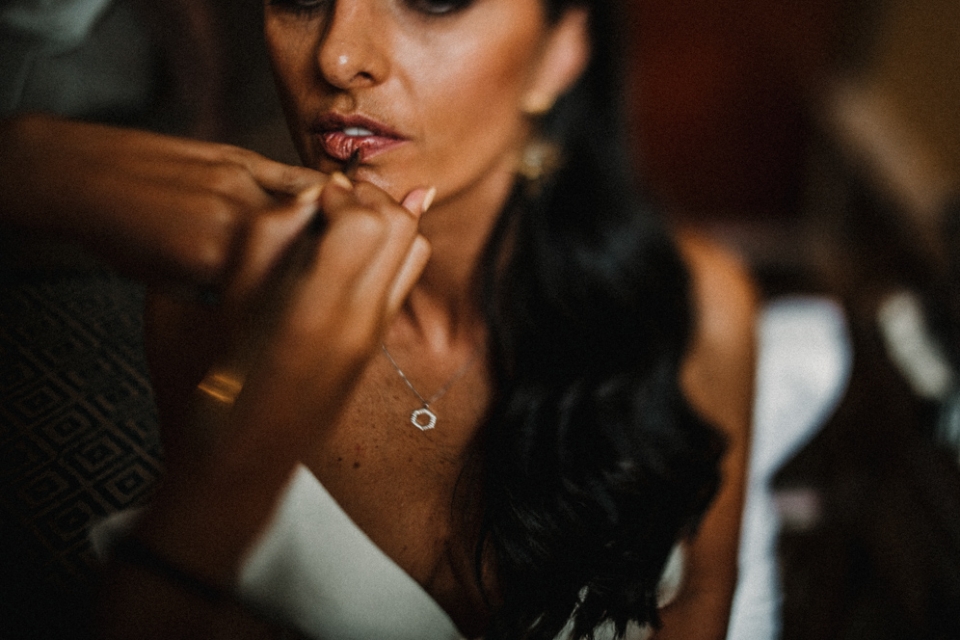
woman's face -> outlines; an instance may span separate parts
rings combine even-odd
[[[524,106],[554,98],[574,81],[586,59],[585,33],[556,37],[560,27],[547,23],[541,0],[268,0],[265,9],[266,40],[292,135],[305,165],[327,172],[339,169],[357,148],[362,160],[357,177],[375,183],[399,200],[415,187],[437,186],[437,203],[458,197],[479,197],[512,181],[516,155],[528,136],[529,119]],[[575,28],[585,32],[584,20]]]

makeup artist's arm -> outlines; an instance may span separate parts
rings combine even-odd
[[[161,489],[134,535],[145,545],[205,583],[228,589],[233,584],[243,555],[268,520],[295,464],[314,445],[323,429],[336,420],[369,357],[377,351],[383,329],[399,309],[429,258],[429,246],[418,233],[417,223],[426,191],[415,190],[399,205],[374,186],[360,183],[354,189],[344,188],[337,179],[327,183],[317,201],[288,204],[274,219],[287,221],[263,233],[244,258],[236,280],[227,287],[221,310],[199,307],[176,299],[156,297],[152,302],[151,344],[159,394],[179,387],[184,398],[203,368],[192,348],[207,333],[197,320],[212,321],[209,331],[226,328],[262,299],[259,286],[275,282],[258,278],[303,234],[313,233],[304,227],[317,207],[323,212],[328,227],[316,242],[316,255],[291,291],[263,353],[257,359],[234,403],[227,411],[221,431],[195,441],[203,456],[191,456],[187,464],[171,458]],[[143,568],[118,562],[109,576],[101,636],[108,638],[165,638],[204,637],[225,613]],[[185,441],[197,432],[169,422],[172,412],[161,413],[162,428],[180,430]],[[188,606],[197,617],[184,616],[182,606]],[[225,344],[228,351],[244,345]]]
[[[235,245],[241,239],[250,217],[324,179],[319,173],[300,167],[288,166],[232,146],[176,138],[141,131],[77,122],[40,114],[17,116],[0,121],[0,228],[17,229],[23,233],[78,242],[100,258],[128,274],[153,282],[167,280],[210,285],[223,278]]]

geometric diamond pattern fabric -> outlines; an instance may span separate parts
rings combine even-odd
[[[22,548],[1,550],[7,554],[25,554],[27,558],[15,558],[40,572],[44,579],[67,585],[85,581],[91,573],[92,557],[85,530],[93,520],[143,501],[152,490],[160,474],[160,451],[156,413],[142,350],[143,288],[111,273],[63,271],[0,276],[0,516]]]

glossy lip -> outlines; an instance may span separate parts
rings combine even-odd
[[[356,150],[360,150],[360,161],[364,162],[408,140],[404,136],[382,123],[362,115],[345,115],[331,112],[318,117],[311,130],[319,142],[321,148],[326,155],[340,162],[346,162]],[[350,136],[344,133],[344,129],[349,127],[363,128],[371,131],[372,135],[366,136]]]

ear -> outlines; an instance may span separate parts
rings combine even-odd
[[[555,24],[550,27],[529,87],[522,99],[521,109],[528,115],[541,115],[549,111],[558,97],[570,89],[585,69],[590,56],[590,38],[588,30],[588,10],[583,7],[572,7],[567,9]]]

